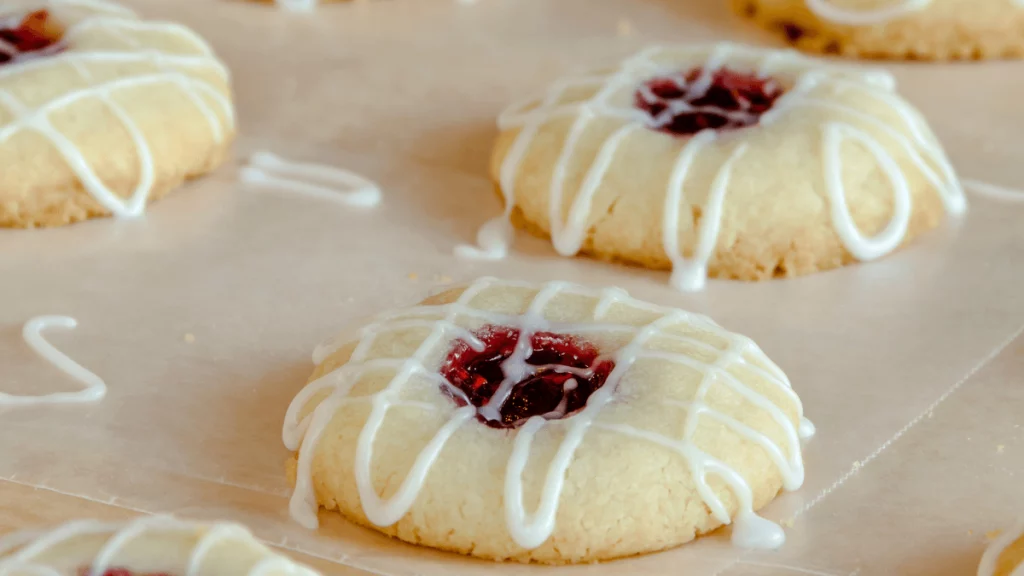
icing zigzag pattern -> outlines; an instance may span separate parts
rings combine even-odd
[[[139,20],[129,9],[101,0],[51,0],[46,3],[33,2],[13,5],[16,10],[50,9],[66,27],[61,43],[65,48],[59,53],[28,59],[0,67],[0,145],[28,130],[45,137],[59,153],[92,197],[117,217],[134,217],[143,213],[156,179],[156,161],[154,153],[138,125],[116,97],[124,91],[144,86],[157,85],[182,92],[207,120],[215,142],[223,142],[234,129],[234,112],[227,90],[229,71],[214,55],[209,45],[195,33],[180,24]],[[139,179],[130,196],[123,200],[103,182],[80,148],[51,122],[51,116],[83,100],[98,100],[116,117],[135,144],[139,165]],[[15,83],[23,76],[53,69],[63,66],[74,71],[85,85],[38,102],[18,97]],[[168,35],[187,42],[190,53],[168,52],[161,48],[160,35]],[[118,69],[111,78],[110,69],[115,65]],[[203,75],[217,78],[215,83]],[[5,7],[4,12],[11,13],[11,8]]]
[[[689,89],[697,92],[708,89],[710,74],[727,66],[753,70],[759,78],[783,78],[792,84],[759,121],[764,128],[789,116],[811,110],[828,115],[820,126],[825,192],[830,204],[832,223],[843,245],[857,259],[870,260],[892,252],[903,242],[911,217],[911,193],[907,176],[891,153],[898,149],[940,195],[947,211],[956,215],[967,209],[963,191],[951,164],[919,114],[895,94],[895,79],[885,71],[824,65],[789,50],[763,50],[725,43],[707,47],[651,47],[628,59],[610,73],[570,78],[554,83],[544,95],[512,106],[499,116],[498,127],[516,134],[501,164],[498,178],[505,201],[504,214],[486,223],[478,233],[477,246],[458,246],[455,253],[466,258],[499,259],[505,256],[514,233],[510,221],[516,202],[516,187],[525,158],[540,130],[552,121],[573,120],[553,170],[548,197],[550,233],[555,250],[566,257],[579,253],[587,237],[593,200],[620,148],[638,131],[659,129],[664,121],[633,106],[633,92],[648,78],[677,75],[688,67],[699,67],[703,74]],[[673,265],[672,286],[692,292],[705,286],[709,262],[716,250],[732,173],[748,151],[741,129],[735,133],[706,130],[686,139],[677,156],[665,189],[662,216],[662,248]],[[874,237],[867,237],[856,228],[847,203],[842,175],[843,157],[839,150],[847,140],[860,144],[873,156],[892,187],[895,210],[888,225]],[[680,248],[680,211],[687,194],[687,178],[705,150],[715,143],[731,147],[711,183],[692,254],[685,256]],[[567,190],[565,183],[584,133],[597,120],[611,120],[619,124],[603,142],[576,190]],[[846,104],[835,95],[854,93],[885,111],[886,118]]]
[[[410,511],[444,445],[463,425],[471,425],[477,410],[472,404],[456,408],[440,388],[459,394],[427,361],[455,338],[480,346],[470,327],[499,324],[520,330],[519,339],[526,342],[537,332],[576,334],[614,333],[629,335],[629,341],[608,357],[616,364],[604,385],[592,394],[583,410],[564,420],[551,421],[535,416],[518,429],[505,475],[504,504],[506,526],[513,539],[524,548],[538,548],[553,532],[566,473],[589,430],[603,430],[661,446],[679,454],[688,464],[700,495],[716,519],[724,524],[737,523],[732,536],[741,546],[778,547],[785,539],[782,529],[754,513],[752,489],[742,475],[721,460],[700,449],[692,440],[701,418],[711,418],[765,450],[780,473],[786,490],[796,490],[805,479],[800,440],[813,433],[813,426],[803,418],[797,427],[783,408],[737,378],[733,370],[742,367],[781,392],[791,406],[802,412],[801,404],[785,375],[750,339],[727,331],[705,316],[648,304],[634,299],[621,289],[591,290],[562,281],[536,286],[485,277],[468,286],[454,303],[438,306],[418,306],[383,315],[359,332],[355,348],[346,364],[308,384],[294,399],[286,415],[282,436],[286,447],[299,453],[296,483],[290,506],[293,518],[310,529],[318,527],[318,503],[313,489],[312,468],[321,435],[340,408],[349,403],[369,403],[372,409],[358,438],[355,467],[356,483],[364,513],[371,522],[384,527],[395,523]],[[603,409],[615,399],[619,381],[642,359],[682,364],[704,374],[693,400],[675,402],[686,417],[682,437],[672,437],[601,417]],[[390,410],[398,408],[450,412],[450,416],[415,458],[410,470],[392,497],[382,500],[372,483],[374,440]],[[523,474],[535,436],[546,426],[565,426],[564,437],[546,473],[538,508],[531,512],[523,508]],[[723,385],[766,413],[786,436],[780,445],[764,433],[710,407],[704,398],[714,385]],[[473,306],[474,299],[489,289],[506,287],[537,290],[523,315],[492,313]],[[595,299],[592,321],[580,323],[553,322],[546,318],[546,309],[553,300],[566,295],[580,295]],[[378,338],[412,328],[430,330],[409,358],[385,358],[372,356]],[[618,305],[641,309],[654,319],[643,325],[618,323],[604,317]],[[392,372],[388,385],[372,394],[349,394],[366,373]],[[739,505],[733,516],[708,482],[712,475],[728,485]],[[708,362],[687,354],[666,351],[657,341],[678,340],[715,359]],[[728,343],[724,349],[698,338],[678,334],[680,326],[693,329]],[[433,401],[403,399],[403,393],[421,390],[423,385],[438,388]],[[346,342],[336,341],[316,348],[313,361],[320,363]],[[539,369],[521,362],[511,371],[528,374]]]

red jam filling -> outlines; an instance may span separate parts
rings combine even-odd
[[[692,135],[706,129],[719,130],[737,129],[758,124],[761,116],[769,110],[784,91],[775,80],[724,68],[709,72],[702,68],[697,68],[685,73],[652,78],[640,86],[635,93],[635,106],[648,113],[652,120],[651,127],[656,130],[680,136]]]
[[[0,20],[0,65],[24,59],[46,55],[58,52],[63,48],[59,44],[61,37],[59,29],[50,18],[47,10],[38,10],[21,17],[12,17]]]
[[[530,366],[541,367],[514,384],[504,403],[498,409],[500,420],[486,418],[478,411],[477,420],[493,428],[516,428],[535,415],[550,419],[563,418],[584,408],[590,396],[605,383],[615,365],[613,361],[601,358],[598,349],[592,344],[574,336],[538,331],[531,336],[530,350],[524,362]],[[485,344],[482,351],[474,350],[466,340],[457,340],[442,366],[441,373],[450,384],[462,392],[446,390],[456,403],[463,407],[467,401],[478,408],[486,405],[497,392],[505,376],[501,365],[514,353],[521,331],[511,327],[488,325],[473,334]]]

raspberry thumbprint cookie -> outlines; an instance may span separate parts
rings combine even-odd
[[[672,269],[671,284],[682,290],[702,289],[706,276],[746,280],[796,276],[884,256],[941,221],[944,211],[959,213],[966,209],[962,188],[942,148],[919,113],[895,93],[894,79],[885,71],[839,68],[794,53],[721,44],[708,47],[654,47],[635,55],[613,69],[557,81],[544,94],[511,107],[499,117],[500,134],[493,153],[492,174],[505,201],[504,214],[484,225],[478,235],[478,246],[459,246],[456,253],[467,258],[503,258],[513,235],[510,222],[551,240],[557,252],[567,256],[582,253],[657,269]]]
[[[245,527],[236,524],[191,522],[160,516],[140,518],[126,523],[106,523],[90,520],[73,521],[49,531],[15,533],[0,537],[0,573],[6,576],[57,575],[104,576],[176,576],[199,575],[234,576],[317,576],[316,572],[272,551],[257,541]]]
[[[223,162],[234,134],[234,114],[227,69],[214,55],[209,45],[194,32],[177,24],[140,20],[130,10],[104,0],[6,1],[0,8],[0,167],[0,227],[57,226],[100,216],[138,216],[150,201],[163,196],[186,179],[204,174]]]
[[[781,491],[800,488],[804,475],[800,441],[814,431],[785,375],[751,340],[723,329],[706,317],[635,300],[620,289],[593,290],[560,281],[539,285],[486,278],[431,298],[416,306],[384,314],[356,331],[316,348],[314,374],[289,407],[284,426],[284,443],[296,453],[289,467],[295,486],[290,508],[294,519],[310,528],[318,527],[318,508],[336,510],[352,521],[411,543],[492,559],[562,563],[595,561],[666,549],[731,523],[733,542],[744,547],[778,547],[786,538],[780,527],[756,514]]]
[[[780,33],[789,42],[802,50],[856,57],[936,60],[1024,57],[1024,0],[732,0],[734,10],[768,29]]]

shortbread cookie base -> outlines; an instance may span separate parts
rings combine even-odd
[[[734,10],[765,28],[782,36],[787,42],[804,51],[858,58],[930,60],[971,60],[1024,57],[1024,8],[1016,7],[1008,0],[937,0],[930,6],[916,13],[878,25],[853,26],[822,20],[807,8],[804,0],[731,0]]]
[[[828,199],[808,190],[821,185],[806,175],[821,164],[820,158],[800,152],[788,155],[783,152],[775,157],[797,159],[796,164],[778,169],[774,175],[756,172],[779,167],[775,162],[761,160],[733,176],[732,188],[754,190],[761,188],[765,176],[777,180],[778,190],[790,189],[778,195],[775,205],[763,212],[726,214],[717,248],[708,265],[708,277],[752,281],[799,276],[832,269],[858,262],[844,247],[829,216]],[[580,252],[608,261],[632,264],[656,270],[672,270],[672,263],[662,248],[661,225],[664,181],[656,174],[652,177],[612,183],[623,189],[633,188],[634,193],[605,201],[604,215],[590,226]],[[556,138],[535,143],[534,148],[549,146],[549,150],[530,156],[548,159],[523,166],[512,216],[512,223],[538,237],[551,238],[547,216],[548,188],[544,182],[559,151],[560,141]],[[902,245],[907,245],[923,233],[938,226],[946,216],[942,200],[920,174],[907,170],[913,207]],[[851,212],[862,233],[869,236],[877,234],[890,222],[892,196],[879,200],[867,198],[870,193],[861,191],[850,196],[865,199],[864,205],[851,205]],[[500,135],[492,160],[492,177],[497,181],[501,163],[517,133],[509,131]],[[773,154],[788,147],[798,151],[805,142],[775,142],[757,136],[757,128],[735,131],[729,138],[752,136],[766,146],[773,145]],[[699,207],[689,210],[685,206],[681,210],[691,230],[699,229],[701,215]],[[871,166],[852,167],[872,171],[872,188],[888,186]],[[644,165],[638,165],[637,169],[626,176],[651,173]],[[568,175],[567,182],[578,182],[584,177],[580,172]],[[692,253],[693,243],[681,243],[685,255]],[[496,185],[498,196],[502,195],[500,185]]]
[[[111,212],[99,203],[72,174],[66,174],[63,185],[34,190],[21,187],[15,191],[0,190],[0,227],[27,228],[56,227],[95,218],[111,216]],[[188,181],[202,176],[218,168],[230,156],[231,142],[229,141],[199,156],[188,169],[180,173],[169,174],[156,181],[148,196],[147,203],[155,202]],[[130,178],[108,183],[111,189],[120,193],[122,202],[128,197],[136,184],[135,175]]]

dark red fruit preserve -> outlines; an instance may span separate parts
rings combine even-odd
[[[683,74],[655,77],[645,82],[635,93],[635,106],[648,113],[652,120],[654,129],[679,136],[693,135],[705,129],[722,130],[737,129],[757,124],[763,114],[770,110],[775,102],[784,92],[780,85],[773,79],[723,68],[707,73],[700,67]]]
[[[478,420],[493,428],[516,428],[531,417],[540,415],[552,419],[564,417],[582,409],[591,395],[605,383],[616,363],[609,359],[603,359],[595,346],[579,337],[538,331],[530,336],[530,350],[526,358],[526,364],[541,368],[516,383],[499,411],[501,420],[489,420],[478,414]],[[521,334],[518,328],[487,325],[473,334],[485,344],[482,351],[474,350],[466,340],[457,340],[442,366],[441,373],[453,386],[465,393],[465,399],[456,393],[451,397],[462,406],[467,401],[478,408],[484,406],[495,394],[504,379],[502,364],[513,354]],[[579,369],[574,373],[567,372],[566,368]]]
[[[0,19],[0,65],[47,50],[51,53],[60,40],[60,35],[50,19],[48,11],[44,10],[38,10],[21,17],[16,17]]]

